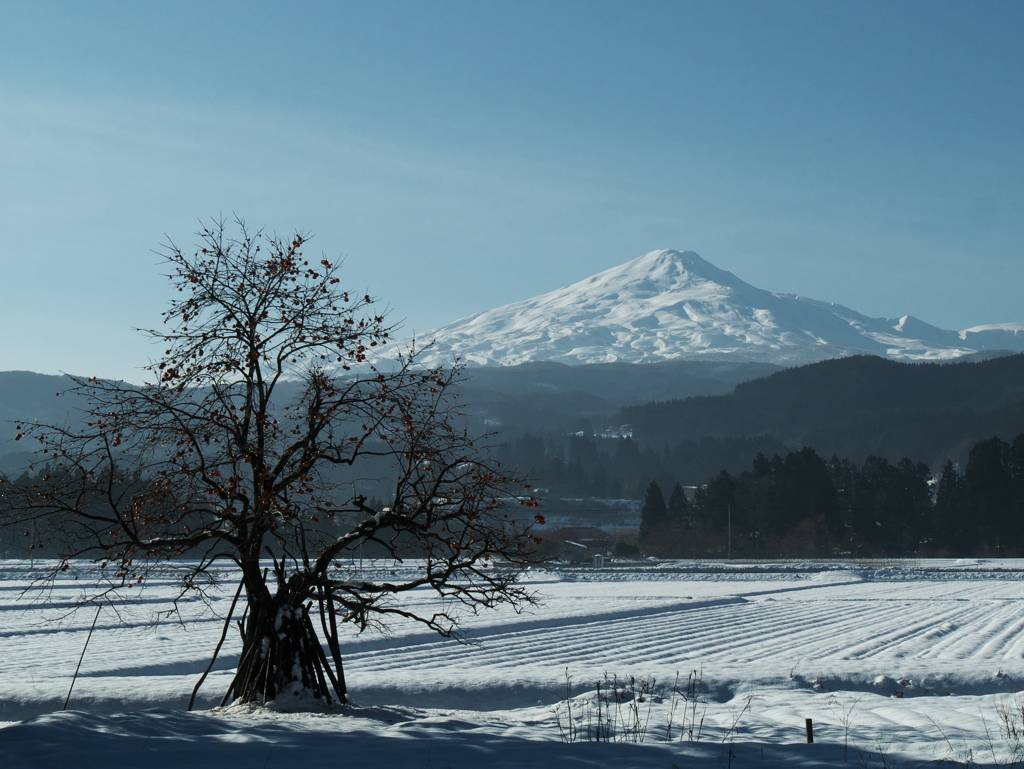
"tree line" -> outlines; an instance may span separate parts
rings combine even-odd
[[[640,444],[629,437],[605,437],[579,433],[569,436],[529,433],[508,441],[498,448],[496,455],[503,465],[532,478],[537,486],[545,489],[549,496],[575,498],[642,499],[647,483],[654,479],[668,490],[677,480],[684,485],[698,485],[723,468],[737,474],[750,462],[749,458],[759,452],[769,455],[787,451],[787,446],[773,437],[765,435],[720,438],[707,436],[657,448]]]
[[[834,457],[826,461],[810,447],[770,457],[759,451],[749,469],[737,474],[722,470],[688,494],[678,481],[666,489],[658,480],[649,481],[644,492],[638,545],[642,554],[666,557],[710,557],[728,555],[740,558],[850,556],[952,556],[975,555],[1011,557],[1024,554],[1024,536],[1018,523],[1024,515],[1024,437],[1021,433],[1011,443],[996,437],[974,443],[963,471],[949,460],[936,478],[926,464],[905,458],[893,464],[884,457],[870,456],[861,464]]]

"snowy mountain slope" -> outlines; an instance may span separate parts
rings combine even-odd
[[[445,362],[457,355],[470,364],[509,366],[529,361],[548,360],[574,364],[653,361],[709,357],[799,364],[864,352],[907,360],[951,359],[986,349],[1024,350],[1024,323],[981,326],[959,332],[940,329],[909,316],[885,319],[868,317],[840,305],[760,289],[717,267],[694,253],[660,249],[556,291],[464,318],[421,337],[422,341],[435,340],[424,362]]]

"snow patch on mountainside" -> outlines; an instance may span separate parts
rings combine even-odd
[[[657,250],[558,290],[461,319],[420,338],[435,343],[422,360],[427,363],[448,362],[457,356],[469,364],[504,366],[543,360],[574,364],[621,362],[638,363],[709,357],[799,363],[866,352],[905,360],[949,360],[981,350],[1005,349],[1024,350],[1024,324],[981,326],[959,332],[940,329],[908,315],[897,318],[871,318],[837,304],[757,288],[689,251]]]
[[[966,338],[966,335],[972,333],[981,333],[989,331],[995,331],[1002,332],[1014,335],[1024,334],[1024,324],[1014,323],[1002,323],[1000,324],[993,324],[981,325],[970,328],[960,332],[961,338]]]

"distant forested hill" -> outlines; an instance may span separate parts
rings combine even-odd
[[[996,435],[1012,436],[1024,431],[1024,354],[973,362],[947,363],[903,363],[872,356],[854,356],[785,370],[760,379],[740,383],[731,394],[658,402],[622,409],[616,420],[632,425],[634,438],[640,445],[660,446],[705,436],[718,437],[768,435],[790,446],[810,446],[823,456],[839,455],[859,461],[871,454],[893,458],[910,457],[938,466],[949,457],[962,461],[973,442]]]
[[[24,442],[14,442],[18,422],[33,421],[57,425],[73,424],[77,418],[79,408],[84,405],[75,395],[58,396],[75,384],[70,376],[62,375],[46,375],[23,371],[0,372],[0,472],[18,471],[28,464],[35,446]]]

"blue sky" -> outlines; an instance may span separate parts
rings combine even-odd
[[[132,328],[154,326],[169,294],[154,252],[166,238],[189,245],[200,218],[237,213],[256,226],[315,232],[314,246],[331,256],[344,255],[350,287],[380,295],[408,331],[422,333],[463,316],[566,285],[656,248],[691,249],[758,287],[836,301],[873,316],[913,315],[946,329],[1024,319],[1024,45],[1024,4],[1013,2],[604,2],[597,0],[422,2],[6,2],[0,11],[0,253],[4,286],[0,367],[141,379],[138,368],[156,351]]]

